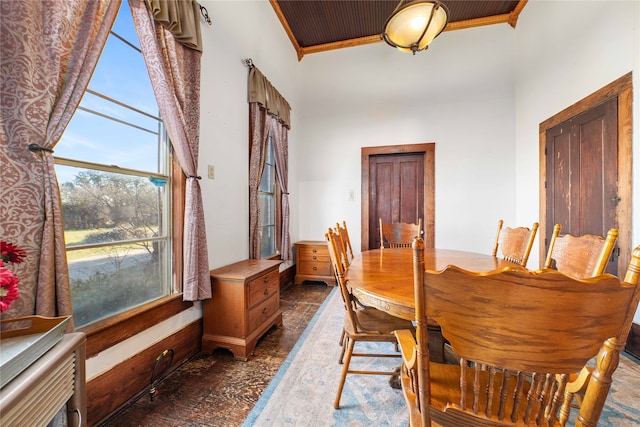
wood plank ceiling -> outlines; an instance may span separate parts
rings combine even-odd
[[[384,24],[398,4],[398,0],[269,0],[297,52],[298,60],[308,54],[380,42]],[[449,12],[449,21],[444,31],[457,30],[479,26],[506,23],[515,28],[518,17],[528,0],[441,0]]]

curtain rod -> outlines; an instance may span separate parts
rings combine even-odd
[[[253,68],[254,66],[253,62],[251,58],[247,58],[242,60],[243,64],[250,68]]]

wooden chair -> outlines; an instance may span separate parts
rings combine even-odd
[[[576,278],[587,278],[597,276],[604,272],[614,247],[618,234],[618,229],[610,229],[607,234],[606,239],[600,236],[587,234],[580,236],[574,236],[570,234],[559,236],[562,226],[556,223],[551,237],[548,251],[544,266],[546,268],[554,268],[567,275]]]
[[[338,247],[344,269],[346,270],[354,257],[351,244],[346,225],[346,221],[343,221],[343,226],[336,222],[335,232],[337,239]],[[341,365],[344,361],[344,357],[347,346],[346,343],[346,337],[344,327],[338,342],[342,347],[339,359]],[[397,351],[397,343],[394,343],[394,347]],[[363,305],[359,301],[356,303]]]
[[[346,221],[343,221],[342,226],[340,223],[336,223],[335,229],[340,238],[339,241],[339,247],[341,254],[343,264],[346,270],[350,264],[354,256],[350,239],[347,228]],[[339,357],[339,363],[342,364],[343,362],[346,346],[345,332],[343,328],[339,341],[340,346],[342,346],[341,353]]]
[[[325,235],[328,245],[331,260],[335,270],[345,309],[344,326],[346,351],[339,385],[333,408],[338,409],[347,374],[372,374],[392,376],[394,372],[390,371],[382,371],[360,370],[351,368],[351,359],[355,357],[400,358],[400,353],[396,352],[391,353],[376,353],[354,352],[356,342],[386,342],[393,344],[397,342],[393,332],[398,329],[414,330],[412,322],[394,317],[385,312],[372,307],[361,306],[349,291],[345,279],[345,272],[341,263],[337,243],[337,237],[333,230],[329,229]],[[386,383],[382,386],[388,387]]]
[[[354,256],[351,243],[346,224],[346,221],[343,221],[343,224],[337,223],[335,229],[338,233],[340,237],[340,242],[341,244],[339,248],[344,259],[343,263],[347,266],[350,264]]]
[[[385,240],[388,244],[388,247],[393,248],[399,248],[403,247],[410,248],[414,238],[421,237],[422,231],[422,218],[418,218],[418,224],[406,223],[383,223],[382,218],[379,218],[380,240],[381,249],[385,249]]]
[[[410,248],[413,241],[416,237],[421,237],[422,233],[422,218],[418,218],[418,224],[406,223],[383,223],[382,218],[379,218],[380,240],[381,249],[385,249],[385,240],[388,244],[389,248]],[[444,360],[445,354],[445,348],[446,340],[443,339],[438,325],[434,321],[431,325],[432,349],[439,349],[438,353],[441,355],[441,360]],[[437,340],[440,344],[435,344]]]
[[[342,232],[342,227],[337,222],[334,231],[340,261],[344,270],[346,270],[351,262],[353,258],[352,253],[350,257],[347,247],[351,243],[347,243],[345,237],[345,233]],[[342,348],[339,358],[339,363],[342,364],[344,359],[345,352],[347,347],[346,333],[343,327],[339,340],[339,344]],[[336,274],[336,284],[338,279]]]
[[[570,234],[558,236],[562,228],[561,224],[556,224],[553,231],[547,256],[544,266],[546,268],[555,268],[567,275],[579,278],[585,278],[594,277],[604,273],[618,236],[618,229],[609,229],[606,238],[596,235],[587,234],[580,236],[574,236]],[[578,407],[582,404],[584,392],[589,382],[593,370],[593,366],[586,366],[578,373],[572,374],[566,388],[566,401],[570,403],[574,397]]]
[[[640,246],[634,250],[632,260],[623,283],[615,276],[606,274],[590,279],[575,279],[554,270],[540,270],[533,272],[513,267],[486,273],[472,273],[451,265],[441,272],[424,271],[424,242],[418,238],[414,246],[414,266],[417,332],[415,342],[410,331],[396,331],[403,356],[402,379],[403,390],[410,410],[410,425],[419,426],[484,426],[564,426],[572,410],[565,398],[565,389],[570,374],[578,370],[596,355],[596,368],[586,389],[583,402],[576,416],[575,426],[596,426],[598,421],[633,320],[640,296]],[[429,362],[427,318],[433,318],[441,325],[443,333],[462,360],[459,366]]]
[[[498,249],[500,248],[503,258],[526,267],[539,225],[537,222],[534,222],[531,229],[524,227],[519,227],[513,228],[507,227],[503,229],[503,219],[498,221],[498,228],[492,255],[497,257]]]

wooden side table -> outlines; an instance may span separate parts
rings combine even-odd
[[[304,240],[295,243],[296,257],[296,274],[294,280],[294,284],[299,284],[305,281],[319,281],[324,282],[328,285],[334,286],[337,284],[331,263],[327,242],[323,241],[317,241]]]
[[[234,358],[246,361],[255,348],[257,340],[273,326],[282,325],[282,313],[279,303],[280,288],[279,277],[280,260],[262,260],[250,259],[215,269],[210,271],[213,298],[203,301],[203,329],[202,348],[203,352],[209,352],[219,347],[228,349],[234,354]]]

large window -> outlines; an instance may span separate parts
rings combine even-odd
[[[171,204],[170,161],[170,147],[150,83],[127,2],[123,1],[120,11],[91,81],[79,107],[55,150],[56,170],[61,192],[74,317],[77,328],[165,296],[171,292],[170,274],[171,262],[170,208]]]
[[[260,258],[267,258],[278,254],[279,242],[279,216],[278,201],[279,199],[274,152],[272,137],[270,133],[268,140],[267,154],[263,173],[258,192],[258,197],[260,209],[260,216],[259,220],[260,232]]]

